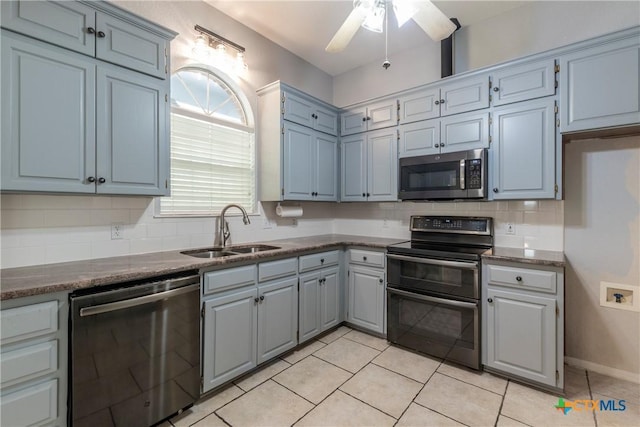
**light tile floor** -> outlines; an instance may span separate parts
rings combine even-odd
[[[189,410],[167,422],[164,426],[299,426],[592,426],[640,426],[640,385],[567,366],[565,372],[565,400],[590,399],[621,399],[626,401],[626,411],[570,411],[565,415],[554,407],[559,397],[486,373],[481,373],[389,345],[385,340],[343,326],[280,358],[257,371],[236,381],[218,392],[201,400]]]

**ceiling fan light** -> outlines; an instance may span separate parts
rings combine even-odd
[[[374,6],[367,15],[365,20],[362,25],[362,27],[368,30],[378,33],[382,33],[384,28],[383,28],[385,12],[385,8],[383,4],[379,4]]]
[[[393,8],[396,18],[399,27],[401,27],[414,16],[418,9],[414,4],[413,0],[393,0]]]

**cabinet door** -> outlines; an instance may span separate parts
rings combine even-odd
[[[640,92],[639,88],[640,62],[640,41],[635,37],[562,56],[560,62],[561,128],[561,132],[570,132],[582,130],[637,124],[640,122]]]
[[[257,314],[258,310],[257,295],[257,289],[253,287],[233,294],[208,300],[203,303],[205,311],[203,333],[203,393],[251,369],[256,366],[257,342]]]
[[[441,86],[440,91],[441,96],[440,103],[440,110],[441,116],[446,116],[490,107],[489,106],[489,80],[488,75],[474,78],[465,79]]]
[[[338,157],[337,138],[327,135],[316,133],[314,174],[315,172],[315,193],[314,200],[331,201],[337,201],[338,198],[337,193],[338,189],[337,185],[338,181]]]
[[[555,126],[554,100],[550,99],[542,99],[494,109],[493,128],[494,142],[491,155],[493,175],[492,190],[493,200],[530,198],[537,199],[555,197]]]
[[[322,277],[320,285],[321,301],[321,328],[323,331],[337,325],[340,321],[340,294],[339,267],[322,270]]]
[[[337,136],[338,132],[338,116],[336,112],[331,110],[320,107],[316,107],[315,114],[314,129],[332,135]]]
[[[396,99],[389,99],[368,106],[367,111],[367,130],[372,130],[390,127],[398,125],[398,104]]]
[[[168,42],[165,38],[145,29],[133,25],[112,16],[97,11],[96,18],[96,31],[104,33],[104,37],[96,36],[96,57],[106,61],[163,79],[168,76]]]
[[[259,303],[258,308],[258,348],[257,363],[260,364],[296,346],[297,342],[298,318],[298,306],[297,277],[294,276],[271,284],[260,286],[258,290]]]
[[[0,423],[4,426],[21,426],[50,425],[55,422],[58,417],[58,380],[55,379],[28,387],[9,394],[3,393],[0,405]]]
[[[341,128],[340,136],[344,136],[362,132],[367,130],[367,111],[366,107],[361,107],[344,111],[340,114]]]
[[[493,106],[497,106],[551,95],[555,94],[555,63],[553,59],[545,60],[514,67],[510,67],[492,74],[492,90]]]
[[[79,2],[63,1],[4,1],[0,2],[2,27],[53,44],[91,56],[95,56],[95,35],[87,32],[88,27],[95,29],[95,11],[90,7]]]
[[[341,192],[340,197],[341,201],[361,201],[366,200],[366,180],[367,176],[366,143],[366,136],[362,134],[355,136],[341,139]]]
[[[486,298],[485,305],[487,312],[487,330],[485,335],[487,348],[487,366],[547,385],[556,386],[556,299],[502,291],[489,287]]]
[[[157,79],[125,71],[117,67],[104,64],[98,68],[97,87],[97,163],[98,193],[112,194],[164,195],[168,193],[167,183],[168,145],[166,138],[166,82]],[[101,177],[106,182],[100,183]]]
[[[367,146],[368,156],[367,189],[367,201],[397,201],[397,129],[390,129],[369,133]]]
[[[436,88],[431,88],[424,90],[415,92],[402,96],[399,100],[399,124],[403,124],[426,120],[440,116],[440,106],[434,102],[439,101],[440,90]]]
[[[399,140],[399,157],[408,157],[440,153],[440,119],[432,119],[399,126],[400,135]]]
[[[320,295],[320,272],[314,272],[299,276],[299,321],[298,325],[299,335],[299,343],[306,341],[321,332]]]
[[[284,112],[283,117],[284,119],[313,129],[314,121],[313,115],[315,111],[315,104],[304,98],[295,95],[289,92],[283,92],[284,100]]]
[[[81,56],[72,56],[63,50],[2,30],[2,129],[1,190],[94,193],[96,186],[86,180],[95,175],[95,64]]]
[[[315,154],[314,149],[316,145],[315,137],[315,133],[312,129],[292,123],[284,122],[284,200],[312,200],[313,184],[313,171]]]
[[[347,321],[359,326],[378,333],[384,333],[384,308],[385,299],[384,272],[381,270],[355,266],[350,265],[349,277],[348,308]]]
[[[444,118],[440,120],[441,130],[440,149],[442,153],[476,149],[489,147],[489,114],[485,112],[473,112],[471,113],[463,114]]]

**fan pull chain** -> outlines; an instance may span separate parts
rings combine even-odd
[[[385,35],[385,60],[382,65],[385,70],[387,70],[391,65],[391,64],[388,58],[388,18],[389,14],[388,13],[387,6],[388,2],[385,1],[384,6],[385,4],[385,31],[384,29]]]

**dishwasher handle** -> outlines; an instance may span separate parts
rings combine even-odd
[[[79,312],[80,317],[86,317],[99,314],[106,313],[150,303],[191,292],[200,288],[200,282],[166,291],[155,293],[139,297],[98,305],[81,308]],[[199,280],[199,276],[194,276],[180,280],[183,281],[187,281],[187,279],[198,278]]]

